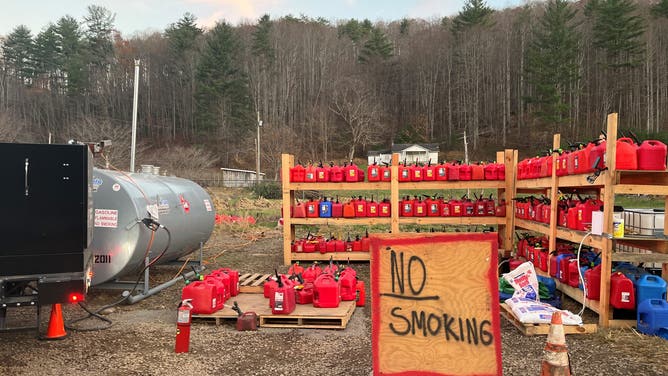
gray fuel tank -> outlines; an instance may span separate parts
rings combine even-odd
[[[181,178],[161,176],[147,173],[130,173],[100,169],[93,169],[93,199],[95,211],[93,239],[89,247],[93,256],[93,272],[92,285],[96,285],[126,276],[134,281],[143,267],[147,255],[152,260],[160,254],[167,245],[169,234],[162,228],[154,232],[140,222],[144,218],[150,217],[148,213],[171,232],[171,239],[168,249],[156,264],[174,260],[192,252],[209,239],[213,230],[215,219],[215,210],[211,198],[205,190],[194,182]]]

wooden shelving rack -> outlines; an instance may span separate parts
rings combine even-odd
[[[666,213],[668,210],[668,171],[622,171],[616,169],[617,113],[612,113],[607,117],[607,140],[606,165],[608,169],[600,174],[593,183],[589,183],[586,175],[556,177],[556,155],[554,155],[552,177],[515,181],[516,192],[525,193],[540,191],[546,192],[551,200],[551,226],[527,220],[516,219],[514,223],[515,227],[543,234],[549,237],[549,250],[555,250],[557,239],[580,243],[587,233],[568,229],[557,226],[557,202],[559,188],[569,188],[594,192],[600,195],[600,199],[604,202],[603,236],[589,235],[584,244],[601,250],[601,301],[585,300],[586,306],[599,315],[599,325],[603,327],[627,327],[636,325],[636,320],[621,320],[612,318],[613,308],[609,305],[611,261],[662,262],[663,279],[668,278],[668,220],[664,224],[664,238],[633,237],[613,238],[613,213],[616,194],[643,194],[664,196]],[[558,290],[581,303],[584,299],[582,290],[563,284],[556,280]],[[615,253],[614,248],[616,243],[653,251],[647,254]],[[555,134],[553,149],[560,148],[560,134]],[[538,271],[542,275],[549,276],[549,273]]]
[[[285,214],[283,219],[284,239],[283,249],[285,265],[289,265],[293,260],[312,261],[326,261],[331,258],[338,261],[370,261],[370,252],[312,253],[292,253],[290,244],[295,238],[295,227],[301,225],[333,226],[354,225],[388,225],[393,233],[400,233],[400,224],[437,225],[497,225],[502,236],[502,242],[498,249],[506,255],[512,250],[514,217],[511,198],[514,197],[515,167],[517,163],[517,151],[508,149],[497,153],[497,162],[505,165],[505,181],[468,181],[398,182],[398,167],[399,155],[393,153],[391,167],[392,182],[325,183],[293,183],[289,182],[290,170],[294,165],[294,155],[282,154],[282,177],[283,213],[290,213],[290,208],[295,202],[295,191],[307,190],[326,191],[330,190],[349,191],[390,191],[391,217],[355,218],[291,218]],[[399,198],[401,190],[452,190],[454,189],[497,190],[497,198],[506,198],[506,217],[399,217]]]

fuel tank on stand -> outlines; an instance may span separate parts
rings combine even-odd
[[[152,262],[169,244],[166,253],[155,263],[158,264],[174,260],[195,251],[212,235],[215,219],[215,209],[208,193],[201,187],[192,181],[175,177],[161,176],[150,173],[131,173],[101,169],[93,169],[93,200],[95,209],[93,239],[89,248],[93,256],[93,271],[92,286],[124,277],[135,280],[145,264],[147,255]],[[171,234],[171,239],[166,230],[161,228],[154,232],[140,221],[149,216],[167,228]]]

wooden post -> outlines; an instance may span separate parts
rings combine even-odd
[[[664,263],[662,266],[662,275],[664,279],[664,280],[668,281],[668,263]],[[664,219],[664,236],[668,236],[668,221],[665,220],[665,217]],[[665,209],[664,213],[668,213],[668,196],[664,196],[665,203],[664,205],[664,209]]]
[[[282,154],[281,176],[282,186],[282,193],[283,199],[282,203],[283,213],[283,250],[284,256],[283,258],[285,266],[291,264],[292,257],[291,242],[294,240],[295,232],[294,226],[291,222],[291,208],[294,204],[294,191],[291,190],[290,183],[290,170],[294,165],[294,155]]]
[[[607,118],[606,165],[608,169],[604,174],[604,183],[605,187],[603,200],[604,204],[604,217],[603,232],[609,235],[604,238],[601,253],[601,268],[600,301],[599,324],[603,327],[608,327],[610,318],[610,281],[613,241],[610,237],[614,233],[614,228],[613,220],[615,195],[614,186],[616,175],[616,148],[618,117],[618,113],[610,113]]]
[[[549,197],[551,201],[550,210],[550,226],[548,235],[549,239],[548,253],[556,251],[558,216],[558,177],[556,176],[557,158],[557,154],[553,152],[551,156],[552,160],[551,183],[550,193]],[[553,145],[552,149],[555,150],[559,149],[561,144],[560,138],[560,134],[555,134],[553,138]],[[548,261],[548,275],[550,272],[550,264]]]
[[[506,150],[497,152],[496,157],[496,162],[505,165],[505,187],[497,190],[497,199],[505,198],[506,202],[506,213],[505,224],[500,224],[498,232],[503,235],[501,237],[501,244],[499,244],[499,252],[503,251],[502,257],[509,257],[513,249],[514,215],[512,207],[512,200],[515,196],[515,173],[517,162],[517,150],[505,149]]]
[[[393,153],[392,156],[390,170],[391,168],[391,232],[395,234],[399,233],[400,200],[399,199],[399,178],[398,173],[399,153]]]

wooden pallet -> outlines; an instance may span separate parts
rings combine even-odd
[[[237,296],[230,298],[226,303],[224,308],[212,314],[199,314],[193,315],[193,320],[214,320],[216,325],[220,325],[222,321],[236,322],[237,313],[231,309],[235,300],[244,312],[253,311],[259,316],[259,327],[282,328],[306,328],[329,329],[345,329],[355,309],[355,301],[344,301],[336,308],[316,308],[311,305],[297,305],[296,310],[289,315],[273,315],[267,300],[262,294],[246,293],[241,293]]]
[[[550,324],[530,324],[522,323],[515,315],[511,308],[506,304],[502,302],[500,313],[505,318],[512,324],[519,329],[522,334],[526,336],[543,335],[547,335],[549,332]],[[585,324],[581,325],[563,325],[565,335],[566,334],[583,334],[596,333],[598,328],[597,324]]]
[[[354,311],[356,306],[354,301],[341,301],[338,308],[316,308],[311,305],[297,305],[296,310],[289,315],[260,315],[260,327],[286,328],[304,328],[327,329],[345,329]]]
[[[268,299],[264,298],[263,294],[241,293],[235,297],[231,297],[225,304],[224,308],[212,314],[199,314],[193,315],[193,319],[210,320],[215,320],[215,324],[220,325],[222,321],[236,322],[238,316],[237,312],[231,309],[235,301],[237,302],[242,311],[247,312],[251,311],[256,313],[259,317],[262,314],[271,314],[271,309],[269,308]]]
[[[263,293],[263,286],[264,282],[270,278],[272,274],[252,273],[245,273],[239,277],[239,289],[240,293]]]

